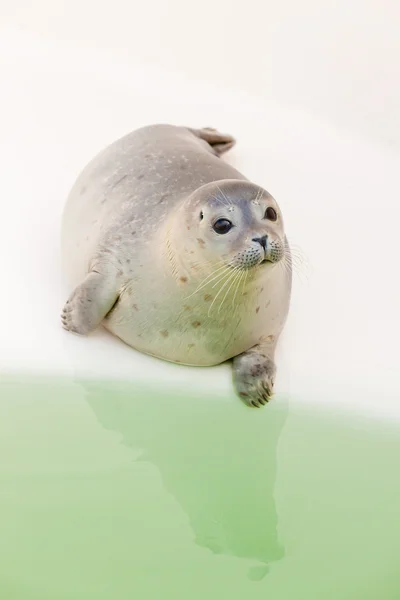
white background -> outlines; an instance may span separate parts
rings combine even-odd
[[[178,367],[142,356],[100,331],[86,340],[68,334],[59,327],[59,313],[68,292],[59,269],[59,221],[66,195],[80,169],[103,146],[137,126],[159,121],[194,126],[213,126],[232,133],[239,142],[228,160],[275,196],[283,209],[290,239],[301,248],[305,260],[295,279],[291,314],[280,351],[278,389],[317,402],[331,402],[400,417],[399,318],[400,292],[398,257],[400,145],[400,7],[399,2],[290,0],[281,3],[248,1],[240,4],[204,1],[197,6],[179,0],[139,3],[117,0],[112,2],[39,0],[35,3],[3,0],[0,4],[0,116],[1,206],[0,231],[1,272],[0,307],[1,314],[0,357],[2,372],[13,370],[118,376],[137,379],[150,369],[162,386],[172,381],[206,390],[213,386],[228,402],[234,401],[228,367],[207,370]]]

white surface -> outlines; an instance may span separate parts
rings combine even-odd
[[[383,414],[400,416],[400,375],[399,371],[400,301],[398,234],[400,220],[399,185],[400,157],[392,148],[368,139],[368,127],[358,140],[355,131],[346,131],[346,117],[339,128],[294,106],[283,108],[253,92],[253,84],[239,92],[233,81],[222,84],[184,82],[177,72],[159,71],[149,64],[122,64],[104,50],[74,48],[10,27],[3,29],[0,37],[1,117],[0,157],[2,166],[0,245],[2,262],[0,362],[3,373],[12,370],[119,376],[134,379],[144,378],[146,369],[161,386],[172,381],[206,390],[211,386],[223,395],[232,394],[229,369],[225,366],[209,370],[177,367],[138,354],[102,331],[85,340],[66,333],[60,328],[59,313],[68,293],[59,270],[59,225],[64,200],[78,172],[99,149],[127,131],[151,122],[167,122],[197,126],[215,126],[238,137],[238,145],[228,158],[237,168],[275,195],[284,212],[289,238],[302,249],[308,263],[295,278],[291,314],[280,349],[278,390],[321,402],[358,403],[358,410],[371,409]],[[207,57],[212,65],[212,46]]]
[[[245,90],[262,101],[274,99],[277,103],[301,108],[330,119],[339,127],[344,126],[400,149],[400,37],[399,33],[400,5],[398,0],[239,0],[205,0],[195,3],[184,0],[114,0],[110,2],[89,0],[0,0],[1,22],[16,26],[67,47],[73,45],[97,51],[101,49],[117,59],[133,64],[151,64],[195,82],[210,82],[217,86],[241,92]]]

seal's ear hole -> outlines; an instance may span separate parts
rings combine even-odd
[[[202,210],[200,213],[200,221],[203,220],[204,216],[204,214]]]

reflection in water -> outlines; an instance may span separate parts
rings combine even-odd
[[[286,600],[296,598],[311,600],[399,600],[400,592],[398,561],[400,554],[400,532],[399,422],[386,423],[332,411],[297,397],[292,403],[288,418],[281,398],[262,411],[248,410],[234,399],[158,396],[117,384],[82,385],[63,380],[0,380],[0,600],[142,600],[200,600],[222,596],[234,600]],[[276,527],[285,544],[285,557],[276,534]],[[279,470],[275,471],[277,444]]]
[[[286,416],[286,408],[281,399],[262,410],[250,410],[238,403],[212,398],[184,397],[178,393],[160,396],[147,390],[113,384],[84,383],[88,402],[100,423],[107,429],[121,433],[123,444],[142,451],[139,460],[150,462],[158,468],[165,486],[188,516],[197,544],[215,553],[262,561],[264,565],[253,567],[249,573],[250,579],[261,580],[268,571],[267,563],[282,558],[284,552],[277,538],[277,517],[274,500],[277,444]]]

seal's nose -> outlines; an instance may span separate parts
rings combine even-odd
[[[264,248],[262,249],[266,250],[267,245],[268,235],[265,235],[261,237],[256,237],[251,240],[258,243]]]

